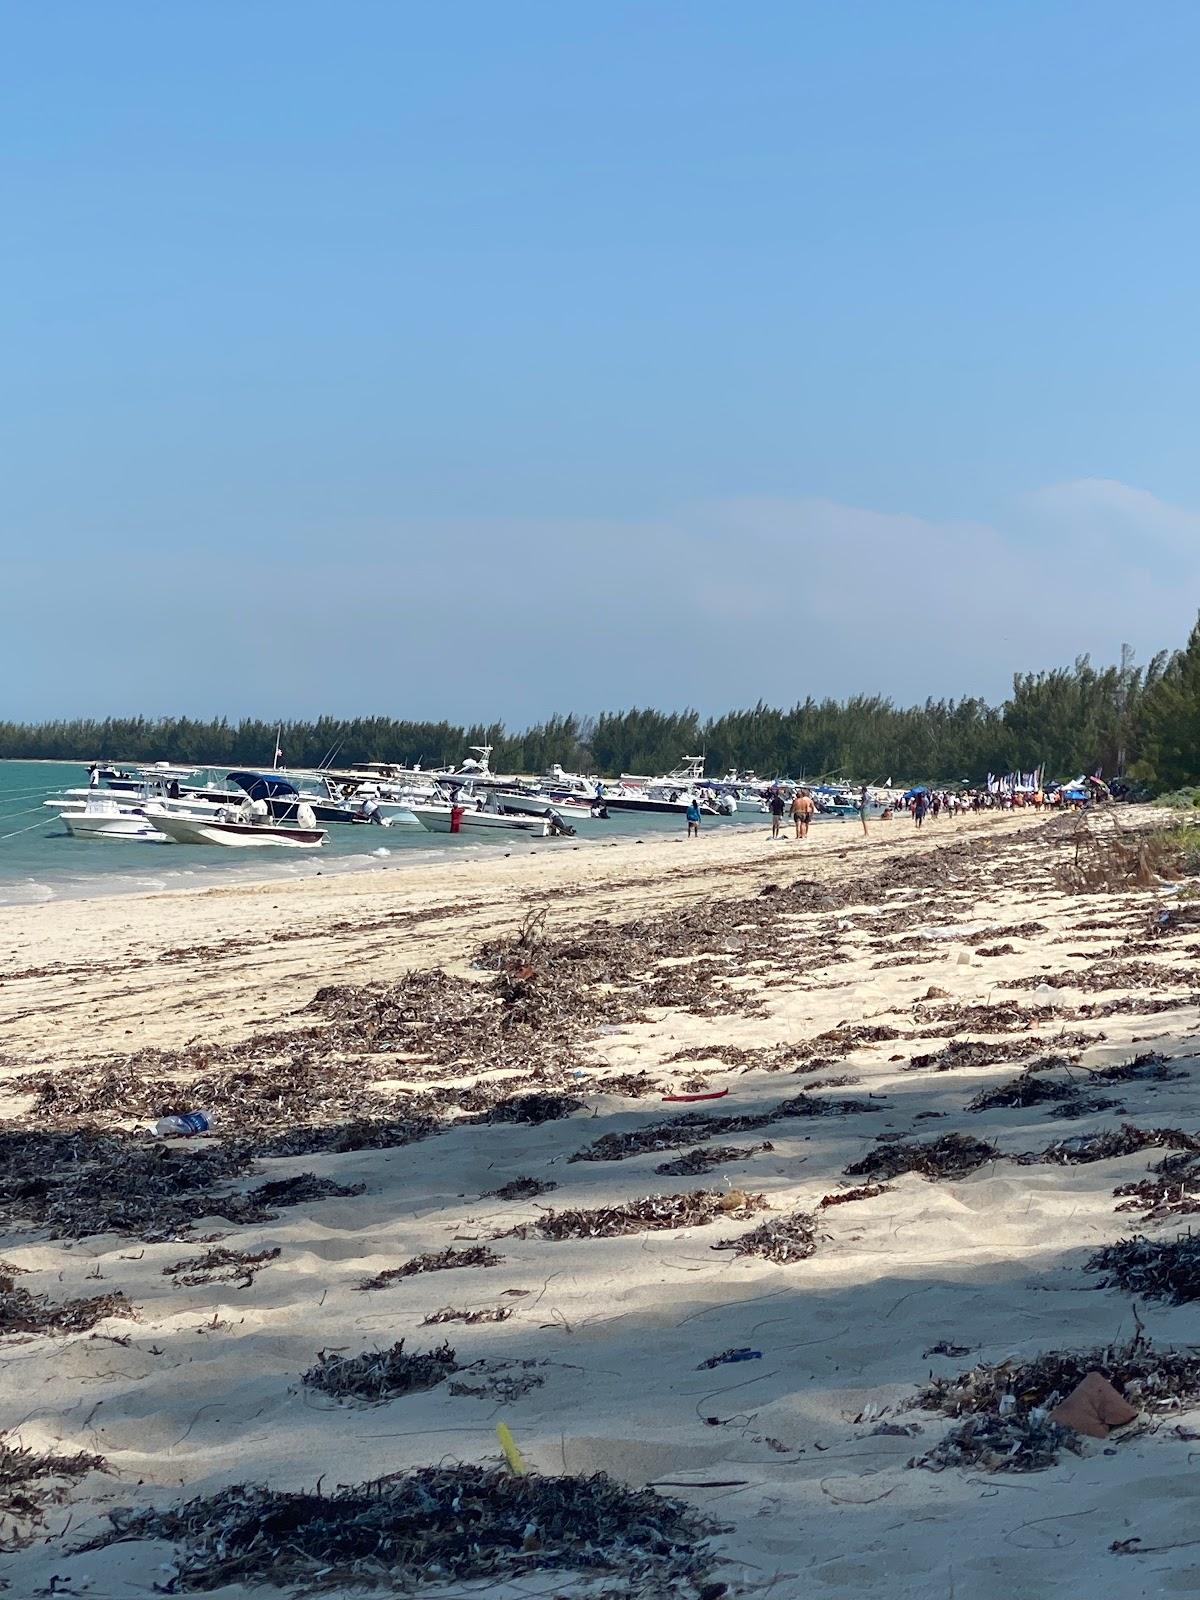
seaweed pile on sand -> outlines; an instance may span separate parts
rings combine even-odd
[[[656,1174],[670,1176],[689,1176],[702,1175],[729,1163],[747,1160],[760,1153],[773,1151],[775,1146],[768,1141],[759,1144],[741,1147],[733,1146],[701,1146],[688,1151],[683,1155],[671,1161],[660,1164],[655,1169]]]
[[[362,1281],[355,1287],[364,1291],[381,1289],[401,1280],[426,1273],[468,1268],[486,1268],[502,1264],[503,1258],[483,1245],[471,1245],[464,1249],[447,1248],[440,1252],[423,1254],[412,1258],[397,1268],[388,1269]]]
[[[1149,1147],[1200,1153],[1200,1139],[1177,1128],[1142,1129],[1124,1122],[1117,1127],[1055,1141],[1038,1154],[1028,1154],[1015,1158],[1022,1164],[1084,1165],[1134,1154]]]
[[[10,1442],[6,1436],[0,1434],[0,1515],[8,1525],[0,1529],[0,1552],[13,1552],[30,1544],[44,1523],[47,1509],[66,1500],[70,1485],[91,1473],[107,1471],[107,1463],[102,1456],[82,1451],[71,1454],[38,1451]]]
[[[864,1157],[843,1169],[846,1176],[873,1179],[888,1179],[910,1172],[916,1172],[930,1179],[956,1180],[970,1175],[986,1164],[1002,1158],[994,1145],[963,1133],[953,1133],[925,1143],[897,1141],[879,1145]]]
[[[57,1301],[28,1290],[14,1281],[13,1268],[0,1262],[0,1336],[58,1333],[68,1334],[88,1331],[109,1317],[132,1318],[134,1314],[128,1298],[121,1292]]]
[[[109,1511],[112,1529],[81,1548],[90,1551],[118,1541],[163,1540],[179,1547],[165,1584],[170,1592],[191,1592],[265,1584],[310,1592],[355,1587],[397,1589],[503,1580],[545,1570],[595,1575],[622,1582],[622,1592],[672,1594],[683,1600],[709,1600],[724,1587],[707,1585],[714,1561],[706,1541],[718,1529],[683,1504],[648,1489],[627,1489],[604,1475],[547,1477],[467,1464],[421,1468],[327,1493],[274,1491],[261,1486],[239,1485],[166,1509]]]
[[[1169,1241],[1153,1241],[1143,1236],[1135,1236],[1103,1247],[1084,1264],[1084,1272],[1105,1274],[1102,1287],[1117,1287],[1136,1297],[1165,1301],[1176,1306],[1200,1299],[1200,1236],[1187,1233]]]
[[[228,1184],[250,1172],[251,1156],[236,1144],[172,1145],[125,1132],[87,1127],[51,1132],[9,1124],[0,1130],[0,1154],[6,1161],[0,1181],[0,1225],[10,1230],[39,1230],[51,1238],[77,1239],[109,1231],[150,1242],[186,1237],[200,1218],[217,1218],[235,1224],[274,1221],[279,1208],[333,1196],[357,1194],[362,1190],[309,1174],[259,1185],[243,1193],[231,1189]]]
[[[1184,1150],[1167,1156],[1151,1166],[1153,1176],[1117,1187],[1113,1194],[1124,1201],[1115,1210],[1144,1212],[1148,1220],[1162,1220],[1170,1217],[1200,1212],[1200,1152]]]
[[[768,1206],[764,1196],[734,1189],[710,1191],[699,1190],[679,1195],[644,1197],[618,1205],[586,1209],[549,1210],[530,1223],[522,1224],[496,1237],[537,1237],[554,1241],[573,1239],[622,1236],[635,1233],[664,1231],[703,1225],[720,1220],[740,1220]]]
[[[654,1123],[640,1129],[604,1135],[571,1157],[572,1161],[620,1161],[647,1151],[661,1152],[710,1139],[756,1131],[795,1118],[858,1115],[887,1109],[885,1102],[859,1099],[825,1100],[801,1093],[764,1112],[713,1116],[705,1113],[685,1113],[667,1122]]]
[[[332,1352],[319,1352],[315,1365],[303,1374],[302,1382],[305,1387],[319,1391],[342,1403],[353,1401],[371,1404],[382,1403],[408,1394],[433,1388],[458,1369],[455,1350],[447,1343],[428,1351],[406,1351],[403,1338],[388,1349],[368,1351],[348,1358]]]
[[[818,1237],[814,1218],[808,1213],[795,1212],[763,1222],[753,1229],[733,1239],[722,1241],[711,1247],[716,1250],[731,1250],[738,1256],[755,1256],[780,1265],[786,1265],[809,1258],[815,1251]]]
[[[1160,1349],[1141,1336],[1128,1341],[1082,1350],[1052,1350],[1026,1360],[1012,1359],[997,1363],[981,1363],[954,1376],[931,1378],[910,1404],[915,1408],[956,1418],[1015,1406],[1019,1411],[1056,1406],[1091,1372],[1099,1372],[1135,1409],[1161,1412],[1176,1410],[1200,1402],[1200,1353],[1165,1347]]]

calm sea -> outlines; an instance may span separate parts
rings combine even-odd
[[[368,828],[339,825],[331,827],[326,845],[313,853],[295,850],[239,850],[137,841],[93,841],[72,839],[57,814],[42,805],[48,795],[87,784],[87,768],[72,763],[0,762],[0,904],[31,904],[123,892],[167,891],[237,879],[255,881],[303,877],[316,873],[367,871],[444,857],[451,852],[495,853],[565,848],[564,841],[528,840],[518,834],[504,834],[495,840],[432,834],[415,827]],[[682,832],[682,822],[668,816],[614,816],[601,835],[571,842],[591,845],[609,838],[634,837],[660,831]],[[736,819],[706,819],[706,826],[765,825],[766,818],[744,815]]]

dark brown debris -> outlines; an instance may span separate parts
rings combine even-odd
[[[533,1222],[511,1231],[523,1237],[532,1234],[548,1240],[612,1237],[642,1232],[661,1231],[704,1225],[719,1220],[738,1220],[766,1207],[764,1196],[738,1190],[698,1191],[680,1195],[650,1196],[615,1206],[546,1212]]]
[[[879,1146],[860,1160],[847,1166],[844,1171],[847,1176],[864,1176],[871,1179],[895,1177],[908,1172],[917,1172],[929,1178],[954,1180],[966,1177],[988,1163],[1001,1159],[1000,1153],[994,1145],[962,1133],[952,1133],[927,1143],[897,1142]]]
[[[71,1454],[44,1453],[9,1442],[8,1436],[0,1434],[0,1515],[8,1525],[0,1533],[0,1552],[13,1552],[29,1545],[44,1522],[47,1509],[66,1500],[70,1485],[94,1471],[107,1471],[107,1463],[102,1456],[82,1451]]]
[[[423,1318],[422,1326],[441,1325],[456,1322],[471,1325],[503,1322],[509,1320],[513,1314],[512,1307],[482,1308],[471,1310],[463,1310],[446,1307]]]
[[[761,1152],[771,1152],[775,1148],[769,1141],[759,1144],[741,1147],[731,1146],[714,1146],[698,1147],[673,1160],[659,1165],[654,1169],[658,1175],[679,1176],[702,1175],[732,1162],[746,1160]]]
[[[303,1374],[303,1385],[329,1395],[340,1402],[353,1401],[375,1404],[434,1387],[458,1369],[455,1352],[448,1343],[427,1352],[406,1352],[403,1338],[388,1349],[363,1352],[355,1357],[344,1357],[332,1352],[319,1352],[316,1365]]]
[[[1105,1274],[1104,1287],[1117,1287],[1139,1298],[1161,1300],[1177,1305],[1200,1299],[1200,1235],[1187,1234],[1177,1236],[1173,1241],[1153,1241],[1139,1235],[1102,1248],[1085,1263],[1084,1271]]]
[[[817,1205],[822,1210],[848,1203],[872,1198],[891,1191],[891,1186],[886,1184],[869,1184],[831,1193],[824,1196]]]
[[[34,1293],[14,1283],[11,1277],[0,1276],[0,1337],[17,1334],[60,1333],[76,1333],[86,1331],[108,1317],[133,1317],[133,1310],[126,1296],[121,1292],[57,1302],[44,1295]]]
[[[1055,1141],[1039,1154],[1021,1157],[1023,1164],[1040,1163],[1073,1165],[1089,1163],[1126,1156],[1148,1148],[1200,1151],[1200,1140],[1180,1129],[1166,1128],[1142,1129],[1125,1122],[1118,1127]]]
[[[267,1248],[257,1252],[246,1252],[215,1246],[200,1256],[184,1260],[162,1269],[164,1275],[173,1276],[179,1285],[191,1287],[220,1283],[234,1284],[239,1288],[250,1287],[258,1271],[280,1256],[280,1247]]]
[[[401,1572],[415,1586],[496,1582],[542,1570],[603,1574],[620,1581],[624,1592],[669,1594],[683,1600],[712,1600],[716,1591],[707,1583],[714,1561],[705,1541],[716,1530],[686,1506],[648,1489],[628,1490],[600,1473],[591,1477],[516,1475],[503,1468],[439,1465],[329,1492],[276,1492],[260,1486],[237,1485],[166,1511],[150,1509],[110,1511],[113,1530],[88,1544],[85,1551],[120,1540],[163,1540],[180,1547],[165,1585],[173,1591],[191,1592],[269,1584],[312,1591],[364,1586],[390,1587]]]
[[[787,1215],[771,1219],[732,1240],[726,1240],[712,1246],[713,1250],[733,1250],[737,1256],[755,1256],[784,1266],[810,1257],[816,1251],[817,1237],[815,1220],[809,1213],[795,1212]]]
[[[359,1290],[373,1290],[385,1288],[402,1279],[427,1272],[451,1270],[466,1267],[485,1268],[502,1264],[503,1259],[484,1245],[473,1245],[465,1249],[448,1248],[438,1253],[428,1253],[412,1258],[400,1267],[388,1269],[356,1285]]]
[[[535,1198],[545,1193],[555,1190],[558,1186],[556,1182],[539,1180],[532,1177],[520,1176],[492,1191],[486,1192],[483,1198],[496,1198],[504,1200],[515,1200]]]

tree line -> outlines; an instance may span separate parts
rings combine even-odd
[[[558,715],[517,733],[497,724],[468,726],[377,717],[275,723],[260,719],[118,718],[0,723],[0,758],[133,762],[162,761],[230,768],[272,766],[278,736],[285,764],[302,768],[378,760],[429,766],[462,761],[472,746],[491,745],[494,770],[540,773],[552,764],[607,775],[669,771],[686,755],[704,754],[710,776],[734,769],[772,776],[979,783],[988,774],[1045,767],[1047,776],[1070,778],[1082,772],[1128,777],[1157,792],[1200,781],[1200,622],[1184,648],[1138,667],[1126,646],[1119,663],[1099,668],[1083,655],[1070,667],[1015,675],[1011,695],[998,707],[977,698],[927,700],[922,706],[900,707],[881,696],[811,699],[785,709],[764,704],[706,719],[691,709],[673,712],[637,708],[589,717]]]

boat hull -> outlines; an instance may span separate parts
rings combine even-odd
[[[537,837],[545,837],[550,829],[545,817],[523,816],[508,816],[495,813],[469,810],[457,807],[414,806],[412,810],[420,824],[428,831],[442,833],[516,832]],[[459,813],[456,826],[454,812]]]
[[[239,848],[283,847],[311,849],[323,845],[327,836],[326,830],[231,821],[223,821],[163,815],[153,817],[154,825],[171,841],[176,843],[214,845]]]
[[[121,814],[117,816],[64,812],[61,818],[72,837],[83,839],[117,840],[124,841],[135,840],[160,843],[167,842],[166,836],[145,816]]]

